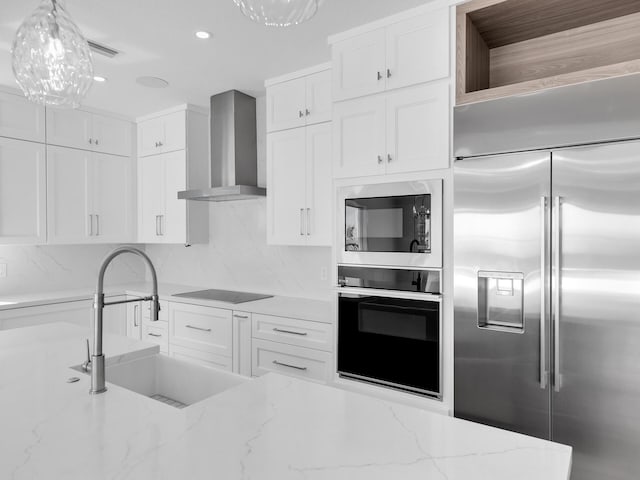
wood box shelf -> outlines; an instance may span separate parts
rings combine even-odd
[[[475,0],[457,7],[457,105],[464,104],[604,78],[640,72],[640,0]]]

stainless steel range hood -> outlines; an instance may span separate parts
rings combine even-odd
[[[210,188],[182,191],[177,193],[179,199],[216,202],[248,199],[266,196],[266,189],[257,186],[257,150],[256,127],[256,109],[255,98],[234,90],[211,96],[210,129]]]

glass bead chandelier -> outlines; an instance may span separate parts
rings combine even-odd
[[[235,4],[241,9],[244,14],[252,20],[267,26],[285,27],[302,23],[314,16],[323,0],[234,0]]]
[[[14,75],[18,84],[26,96],[30,100],[41,104],[66,108],[77,108],[87,93],[93,81],[93,64],[89,45],[77,26],[70,18],[61,0],[43,0],[35,11],[25,19],[18,29],[12,45],[12,66]]]

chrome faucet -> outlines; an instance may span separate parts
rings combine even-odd
[[[84,362],[90,364],[85,367],[91,371],[91,383],[90,394],[99,394],[106,391],[105,380],[105,358],[102,351],[103,327],[103,310],[105,306],[141,301],[151,301],[152,321],[158,321],[159,303],[156,271],[149,257],[143,252],[137,249],[130,247],[120,247],[112,251],[104,260],[100,268],[97,284],[96,292],[94,296],[94,347],[90,362]],[[152,274],[153,291],[152,295],[146,297],[127,300],[108,302],[104,302],[104,276],[107,268],[113,259],[123,253],[131,253],[140,256],[148,266]]]

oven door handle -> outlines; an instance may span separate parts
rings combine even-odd
[[[438,294],[417,292],[399,291],[368,288],[350,287],[344,287],[336,286],[335,291],[340,294],[346,294],[363,295],[373,297],[400,298],[401,299],[420,300],[427,301],[442,302],[442,294]]]

